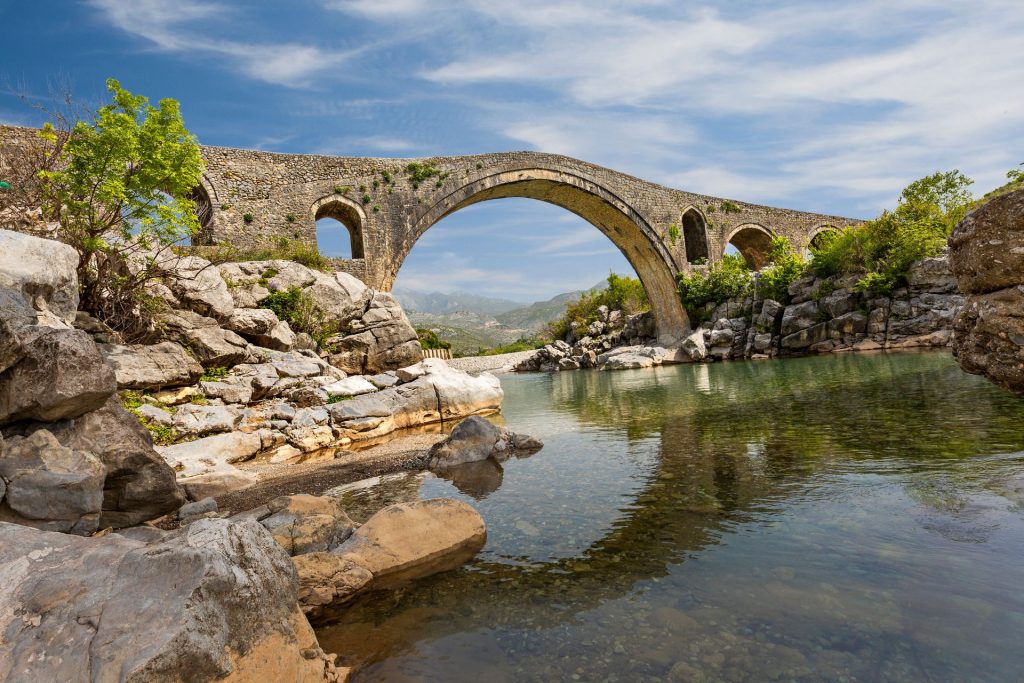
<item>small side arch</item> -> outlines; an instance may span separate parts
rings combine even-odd
[[[322,198],[313,204],[311,211],[315,222],[327,217],[342,224],[348,230],[351,247],[351,259],[365,259],[363,235],[363,227],[366,222],[366,216],[361,206],[347,198],[335,195]]]
[[[807,244],[807,252],[809,253],[811,247],[819,246],[822,237],[827,234],[840,231],[838,227],[828,223],[824,223],[814,227],[810,233]]]
[[[216,190],[205,174],[200,178],[200,183],[189,193],[188,198],[194,202],[200,230],[191,238],[191,244],[197,246],[214,245],[215,222],[214,201],[217,197]]]
[[[683,211],[680,220],[687,264],[708,262],[710,254],[707,232],[707,225],[705,217],[699,210],[692,206]]]
[[[775,236],[771,230],[759,224],[753,223],[747,223],[739,226],[731,231],[725,242],[734,246],[744,258],[748,266],[753,270],[759,270],[767,264],[772,245],[772,241]]]

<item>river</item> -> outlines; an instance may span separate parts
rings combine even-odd
[[[317,629],[324,650],[340,653],[340,662],[360,667],[355,681],[987,681],[1020,681],[1024,667],[1024,403],[981,379],[962,373],[947,353],[904,353],[677,366],[622,372],[577,372],[504,376],[504,421],[515,430],[543,438],[546,448],[529,458],[472,465],[446,479],[423,473],[405,473],[346,488],[343,495],[358,520],[389,502],[446,496],[468,500],[488,522],[488,545],[471,564],[400,590],[363,596],[336,622]]]

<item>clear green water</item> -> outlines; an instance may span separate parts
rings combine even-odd
[[[361,666],[356,681],[1024,681],[1024,403],[978,378],[962,374],[946,353],[830,356],[794,360],[670,367],[630,372],[584,372],[504,377],[504,418],[513,429],[542,437],[547,446],[533,457],[461,472],[454,482],[423,474],[405,474],[345,495],[364,515],[385,503],[450,495],[474,503],[488,522],[487,547],[471,564],[398,591],[368,595],[344,614],[342,621],[317,630],[325,649],[343,654],[341,661]]]

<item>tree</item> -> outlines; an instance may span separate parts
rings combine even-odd
[[[113,78],[106,82],[114,102],[99,109],[91,122],[77,121],[65,138],[54,124],[46,123],[39,136],[52,147],[60,143],[58,163],[39,171],[43,191],[43,211],[48,219],[59,222],[58,238],[74,246],[79,254],[78,274],[81,291],[81,307],[118,329],[131,332],[146,304],[144,283],[162,273],[158,263],[173,245],[197,233],[200,227],[191,193],[199,184],[204,166],[197,141],[184,126],[177,101],[165,98],[154,108],[145,97],[129,93]]]

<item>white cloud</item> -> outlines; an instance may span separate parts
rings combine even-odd
[[[89,0],[90,4],[103,12],[110,23],[119,29],[143,39],[159,50],[178,53],[201,53],[223,56],[241,72],[252,79],[290,87],[307,87],[318,73],[339,66],[355,52],[339,52],[293,42],[247,42],[228,39],[216,32],[217,22],[231,20],[224,7],[208,2],[186,0],[170,3],[163,0]]]

